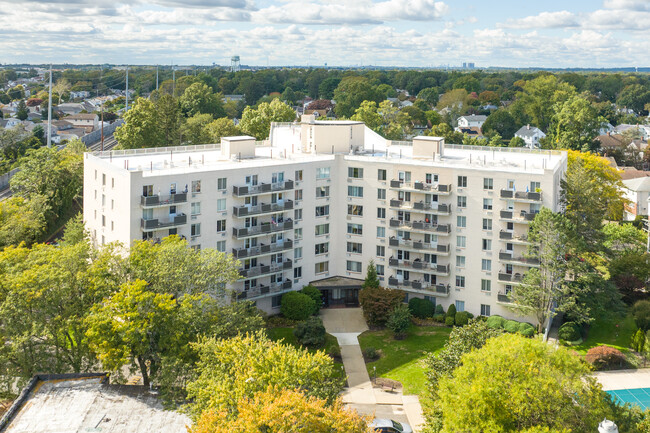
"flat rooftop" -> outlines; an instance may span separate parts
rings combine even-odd
[[[140,432],[173,433],[186,433],[191,421],[186,415],[164,409],[156,397],[141,386],[119,385],[109,385],[105,375],[94,374],[86,377],[82,375],[51,375],[33,379],[0,423],[0,433],[62,433],[95,432],[125,433]]]

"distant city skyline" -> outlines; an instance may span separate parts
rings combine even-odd
[[[490,66],[517,67],[595,68],[649,66],[650,39],[646,37],[650,22],[650,0],[559,1],[525,2],[510,0],[483,2],[465,0],[447,1],[425,0],[305,0],[301,2],[293,0],[23,0],[16,2],[0,0],[0,63],[191,64],[230,64],[230,55],[240,55],[242,64],[254,65],[355,66],[361,65],[434,67],[444,65],[460,66],[464,62],[475,63],[477,68]]]

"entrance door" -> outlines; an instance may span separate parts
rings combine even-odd
[[[351,307],[356,307],[359,305],[358,298],[358,289],[343,289],[344,301],[346,306]]]

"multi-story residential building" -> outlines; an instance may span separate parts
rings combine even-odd
[[[304,116],[301,123],[273,124],[269,140],[256,143],[252,137],[227,137],[218,145],[133,150],[86,154],[84,180],[84,220],[97,244],[119,241],[127,245],[135,239],[158,239],[171,234],[183,235],[193,248],[215,248],[235,255],[241,262],[241,280],[233,285],[240,299],[252,299],[266,312],[278,311],[281,293],[313,283],[322,290],[327,303],[354,303],[368,264],[373,259],[384,285],[404,290],[407,296],[425,297],[446,307],[453,304],[474,314],[514,316],[508,308],[508,293],[526,271],[537,264],[525,258],[527,226],[542,206],[559,211],[560,180],[566,169],[566,152],[451,145],[436,137],[416,137],[410,142],[388,142],[357,121],[316,121],[313,116]]]

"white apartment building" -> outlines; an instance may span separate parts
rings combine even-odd
[[[447,308],[450,304],[474,314],[515,316],[508,308],[508,292],[534,264],[524,258],[528,225],[542,206],[559,211],[560,180],[566,169],[566,152],[451,145],[436,137],[415,137],[411,143],[386,141],[357,121],[316,121],[313,116],[304,116],[300,123],[272,125],[270,139],[260,143],[249,137],[227,137],[219,145],[131,150],[86,154],[84,173],[84,220],[97,244],[119,241],[127,245],[137,239],[158,239],[174,233],[185,237],[193,248],[215,248],[235,255],[241,262],[241,279],[232,286],[240,299],[250,299],[268,313],[278,312],[281,294],[313,283],[323,291],[327,304],[354,304],[369,261],[374,260],[384,285],[403,290],[407,297],[425,297]]]

